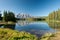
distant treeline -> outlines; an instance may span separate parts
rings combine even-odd
[[[44,21],[46,19],[44,18],[33,18],[33,20],[38,21]]]

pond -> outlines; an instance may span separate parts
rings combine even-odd
[[[42,21],[37,21],[33,22],[25,21],[17,21],[17,23],[16,24],[6,25],[8,24],[4,25],[0,25],[0,28],[9,28],[15,30],[21,31],[25,31],[38,36],[39,37],[48,32],[52,32],[51,33],[55,32],[55,29],[50,26],[51,24],[46,23],[48,22]]]

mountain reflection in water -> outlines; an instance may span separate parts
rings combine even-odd
[[[25,20],[27,21],[18,21],[17,24],[21,25],[19,26],[24,26],[30,24],[32,22]]]

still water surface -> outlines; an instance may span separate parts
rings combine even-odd
[[[43,35],[43,34],[47,32],[51,32],[51,33],[55,31],[55,29],[51,28],[50,25],[49,26],[47,22],[42,22],[38,21],[34,22],[24,21],[19,21],[15,24],[7,25],[0,25],[0,28],[9,28],[15,30],[21,31],[25,31],[38,36],[39,37]]]

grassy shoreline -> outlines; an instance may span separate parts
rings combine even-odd
[[[15,24],[17,22],[8,21],[10,22],[4,22],[0,21],[0,24]]]
[[[41,40],[60,40],[60,32],[58,30],[57,32],[53,34],[51,33],[47,33],[43,35],[40,39]]]
[[[0,28],[0,40],[37,40],[37,37],[36,36],[31,34],[24,31],[19,32],[15,30],[8,29]]]

